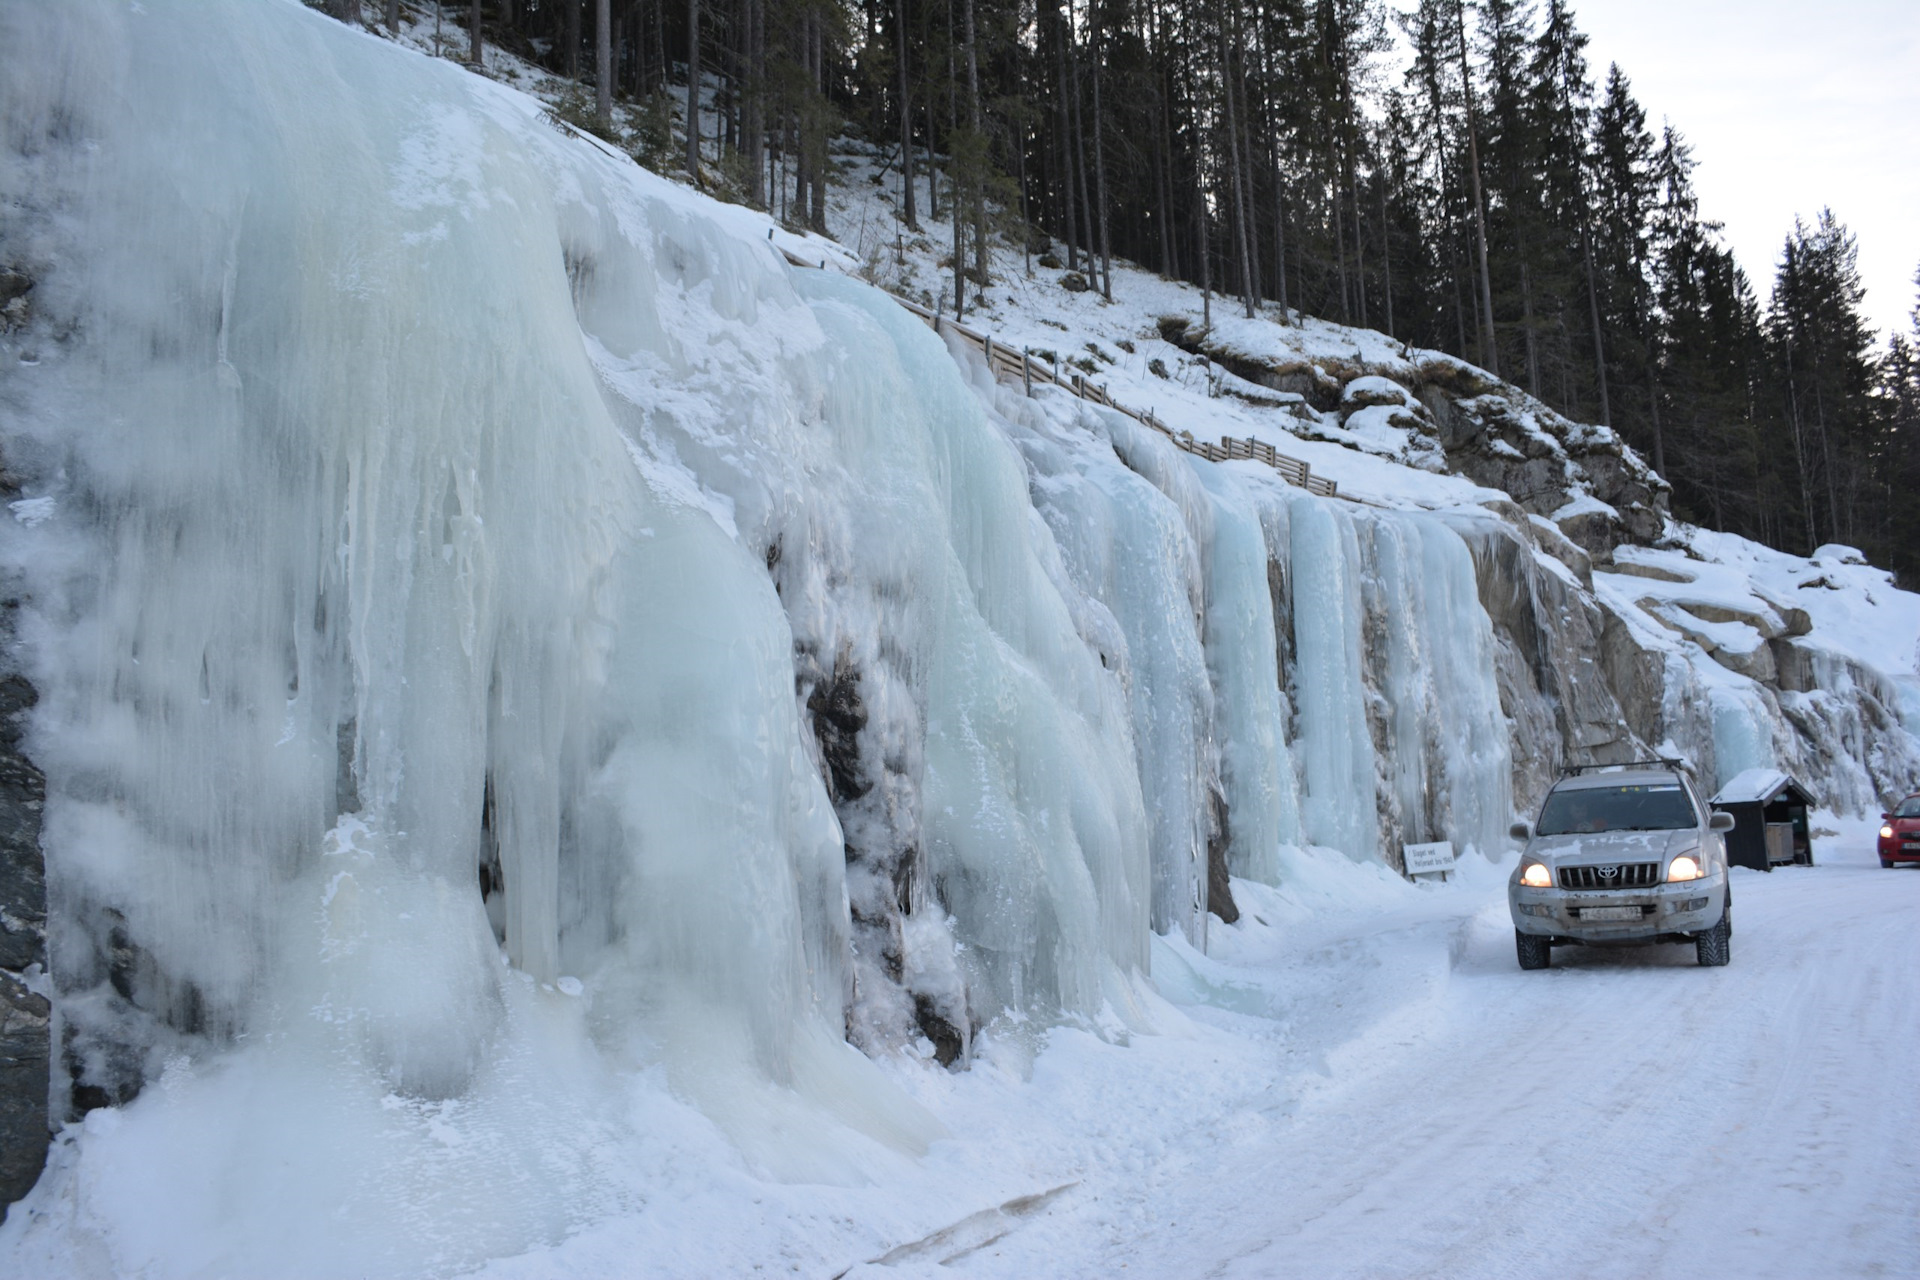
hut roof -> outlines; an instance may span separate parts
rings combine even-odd
[[[1750,768],[1740,773],[1723,785],[1713,797],[1711,803],[1717,805],[1770,802],[1783,791],[1791,789],[1801,803],[1812,804],[1813,800],[1803,787],[1787,774],[1771,768]]]

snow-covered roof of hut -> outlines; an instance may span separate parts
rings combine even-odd
[[[1769,801],[1782,790],[1791,786],[1807,800],[1804,790],[1789,775],[1772,768],[1756,767],[1743,771],[1723,785],[1710,802],[1715,805],[1763,802]]]

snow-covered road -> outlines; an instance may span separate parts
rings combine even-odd
[[[1191,1131],[1166,1137],[1136,1099],[1109,1098],[1114,1126],[1086,1152],[1079,1186],[1023,1219],[1008,1214],[1003,1238],[957,1257],[923,1255],[851,1274],[1247,1276],[1907,1276],[1920,1274],[1920,1113],[1914,1075],[1920,1068],[1920,871],[1883,871],[1869,856],[1870,827],[1848,823],[1845,838],[1820,841],[1821,866],[1736,874],[1734,961],[1726,970],[1696,968],[1691,947],[1557,951],[1550,973],[1518,971],[1504,904],[1491,877],[1358,930],[1351,915],[1320,925],[1327,935],[1275,958],[1272,992],[1293,991],[1289,1008],[1269,1007],[1280,1070],[1271,1087],[1212,1117],[1199,1107]],[[1212,973],[1212,991],[1262,999],[1244,966]],[[1188,1006],[1198,1020],[1249,1034],[1253,1017]],[[1040,1089],[1072,1092],[1046,1072],[1050,1050],[1035,1068]],[[1343,1022],[1316,1028],[1316,1007]]]

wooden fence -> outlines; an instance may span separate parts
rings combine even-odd
[[[983,355],[997,380],[1018,383],[1031,395],[1034,383],[1059,386],[1078,397],[1126,415],[1166,435],[1174,445],[1189,453],[1214,461],[1246,459],[1262,462],[1276,470],[1288,482],[1319,496],[1338,496],[1336,482],[1312,475],[1308,463],[1279,452],[1263,440],[1224,437],[1217,443],[1197,439],[1185,430],[1176,432],[1148,412],[1140,412],[1112,401],[1105,387],[1088,382],[1082,373],[1061,374],[1058,364],[1050,367],[1022,349],[1017,350],[896,294],[890,294],[895,301],[940,333],[952,332]],[[800,268],[825,264],[812,264],[782,249],[789,263]]]

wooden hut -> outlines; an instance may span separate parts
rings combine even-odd
[[[1807,817],[1815,802],[1808,792],[1790,776],[1771,768],[1753,768],[1742,772],[1722,786],[1711,802],[1712,808],[1732,814],[1737,824],[1724,838],[1730,864],[1768,871],[1783,863],[1811,865],[1813,858]]]

